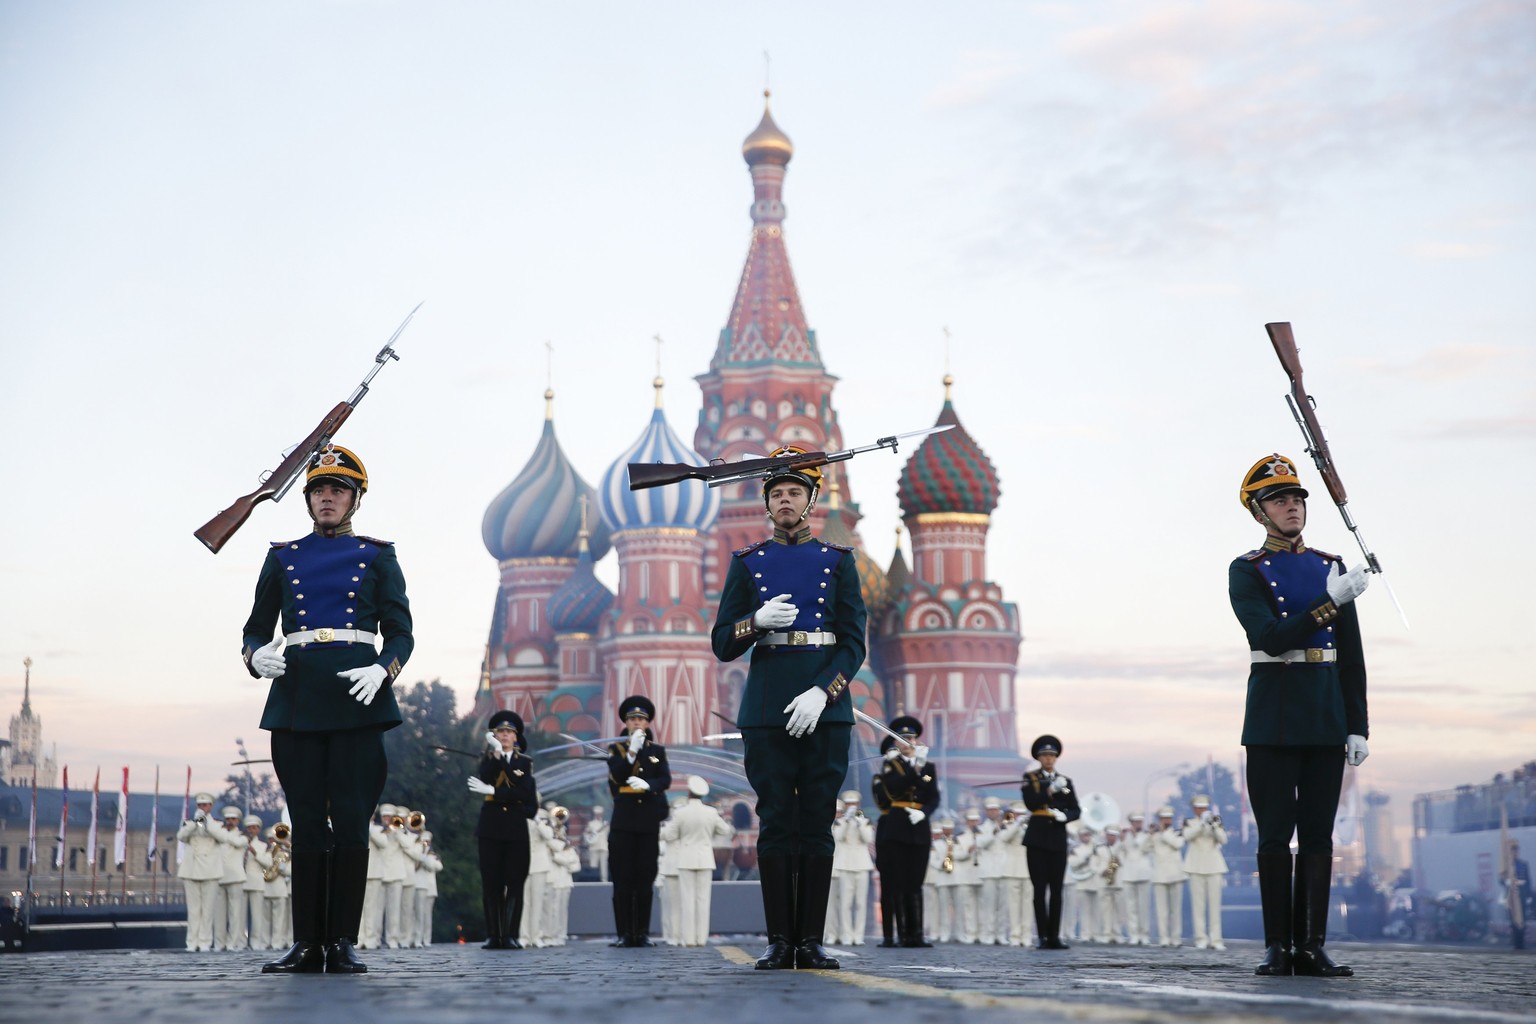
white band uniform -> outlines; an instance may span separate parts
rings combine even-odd
[[[1261,651],[1251,651],[1251,663],[1280,663],[1289,664],[1298,663],[1313,664],[1332,663],[1337,661],[1337,650],[1329,648],[1310,648],[1287,651],[1280,655],[1271,655]]]

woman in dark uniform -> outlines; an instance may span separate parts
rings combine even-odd
[[[530,860],[528,821],[537,814],[538,804],[531,760],[522,753],[524,721],[513,711],[499,711],[489,721],[488,749],[468,784],[470,791],[484,796],[475,835],[477,835],[487,937],[482,949],[521,949],[518,933],[522,913],[523,891]]]
[[[1041,768],[1025,773],[1021,787],[1023,800],[1030,813],[1024,837],[1029,874],[1034,884],[1034,905],[1040,949],[1067,949],[1059,937],[1064,877],[1067,860],[1067,823],[1081,817],[1081,810],[1070,779],[1056,772],[1055,767],[1062,745],[1057,737],[1047,734],[1035,739],[1030,754],[1040,762]]]
[[[910,716],[901,716],[890,722],[890,728],[906,739],[901,743],[888,736],[880,746],[886,760],[871,782],[874,799],[881,812],[876,828],[876,862],[880,877],[883,947],[927,948],[932,944],[924,940],[922,884],[930,849],[930,830],[925,820],[938,809],[937,771],[926,759],[927,747],[915,743],[922,732],[921,722]]]

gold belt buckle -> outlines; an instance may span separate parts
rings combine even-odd
[[[1309,663],[1322,663],[1324,660],[1324,649],[1310,648],[1306,650],[1306,661]]]
[[[807,631],[792,631],[789,636],[789,644],[792,646],[804,646],[809,643]]]
[[[316,642],[333,642],[335,639],[335,629],[327,627],[316,630]]]

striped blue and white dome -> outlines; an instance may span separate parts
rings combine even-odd
[[[511,484],[490,503],[482,521],[482,538],[488,550],[498,561],[517,558],[552,557],[576,558],[581,527],[579,500],[584,494],[590,502],[594,496],[591,488],[572,467],[555,437],[550,404],[553,394],[546,391],[546,416],[542,434],[533,456]],[[607,528],[596,522],[587,541],[593,558],[600,559],[611,546]]]
[[[661,402],[662,381],[658,377],[654,385],[657,393],[656,408],[647,427],[640,436],[605,472],[599,485],[598,502],[603,522],[613,531],[644,528],[679,527],[706,531],[712,526],[719,512],[721,501],[720,493],[700,481],[693,480],[637,491],[630,491],[627,465],[632,462],[702,464],[701,457],[681,441],[667,424]]]

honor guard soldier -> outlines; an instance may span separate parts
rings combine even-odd
[[[834,859],[832,831],[837,793],[846,774],[853,713],[845,689],[864,661],[866,614],[852,550],[814,539],[808,523],[822,481],[820,468],[782,472],[764,481],[763,495],[773,537],[733,553],[711,637],[715,655],[729,662],[752,650],[751,664],[737,721],[745,743],[744,769],[758,799],[758,862],[770,947],[756,965],[757,969],[836,969],[840,964],[822,946]],[[774,451],[776,457],[804,451],[791,445]]]
[[[1034,905],[1040,949],[1068,949],[1060,938],[1062,889],[1067,857],[1067,823],[1081,818],[1081,810],[1071,780],[1055,771],[1055,767],[1062,750],[1061,741],[1048,733],[1037,738],[1031,746],[1031,756],[1040,762],[1040,769],[1025,773],[1021,787],[1022,799],[1031,813],[1023,841],[1027,849],[1029,873],[1034,885]]]
[[[672,785],[665,747],[655,742],[651,727],[656,712],[653,703],[642,695],[627,697],[619,706],[619,715],[629,731],[626,739],[609,745],[608,786],[614,805],[609,837],[609,872],[613,882],[613,907],[617,939],[610,945],[622,947],[645,947],[655,945],[648,936],[654,887],[659,867],[659,827],[670,811],[665,791]]]
[[[293,821],[292,914],[295,942],[286,955],[262,968],[266,973],[362,973],[368,969],[355,956],[368,868],[368,823],[388,774],[382,734],[403,721],[391,686],[413,649],[412,624],[403,575],[392,543],[353,534],[352,519],[369,484],[364,466],[353,452],[330,444],[311,460],[304,492],[314,530],[300,539],[271,545],[259,577],[252,612],[243,629],[245,663],[252,675],[272,681],[260,727],[270,730],[273,761]],[[280,622],[283,636],[271,638]]]
[[[1235,559],[1229,567],[1229,598],[1252,652],[1241,744],[1247,749],[1247,783],[1259,835],[1257,862],[1267,952],[1255,972],[1261,975],[1351,976],[1352,968],[1334,963],[1324,949],[1332,870],[1332,834],[1345,764],[1357,766],[1369,755],[1366,674],[1355,599],[1366,589],[1369,577],[1363,565],[1345,572],[1340,557],[1308,548],[1302,540],[1308,497],[1289,458],[1274,453],[1258,460],[1244,476],[1239,495],[1244,508],[1267,532],[1262,546]],[[1298,846],[1293,866],[1289,845],[1294,832]]]
[[[482,903],[487,936],[483,949],[522,949],[519,937],[525,881],[529,869],[530,853],[528,823],[538,810],[537,795],[531,760],[522,752],[524,723],[517,713],[506,710],[494,713],[488,723],[487,746],[474,775],[466,781],[470,792],[483,797],[476,832],[482,887]]]
[[[923,887],[931,844],[931,816],[936,813],[940,801],[936,768],[927,761],[928,748],[916,742],[924,730],[918,719],[903,715],[890,722],[889,728],[904,739],[900,742],[889,736],[880,744],[884,760],[880,771],[872,780],[872,794],[881,814],[876,827],[876,865],[880,876],[883,946],[926,948],[932,945],[924,939],[924,902]]]

